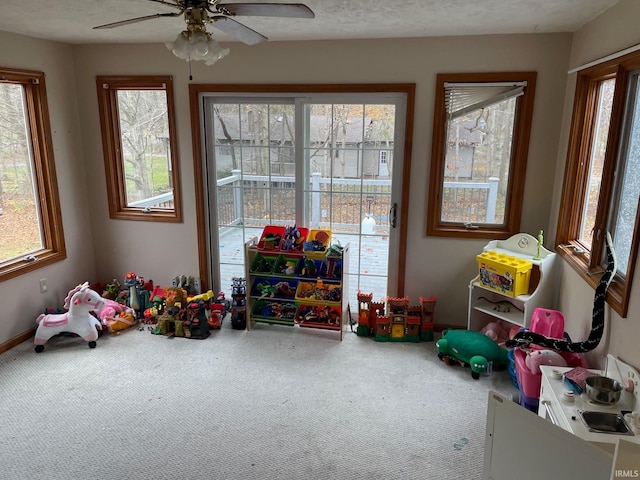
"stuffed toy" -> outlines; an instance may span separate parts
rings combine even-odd
[[[44,345],[52,336],[65,332],[75,333],[87,341],[90,348],[95,348],[98,335],[98,330],[102,330],[102,326],[99,320],[90,313],[102,308],[105,300],[96,292],[90,289],[87,282],[69,291],[63,307],[69,311],[61,314],[40,314],[35,321],[38,325],[34,340],[35,350],[38,354],[44,350]]]
[[[489,323],[480,331],[492,340],[498,343],[502,343],[509,339],[509,335],[510,333],[509,328],[505,326],[501,320],[497,320],[497,321]]]
[[[136,324],[136,319],[135,312],[132,308],[110,299],[104,299],[104,306],[98,311],[96,313],[104,326],[106,326],[109,332],[112,333],[128,328]]]
[[[548,365],[564,367],[567,367],[567,362],[560,353],[552,350],[544,349],[539,350],[532,350],[527,353],[525,361],[527,368],[534,373],[540,373],[540,365]]]

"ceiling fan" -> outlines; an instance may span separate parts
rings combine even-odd
[[[220,3],[220,0],[148,0],[175,8],[176,12],[159,13],[106,24],[94,27],[94,29],[108,29],[159,18],[183,16],[187,27],[173,43],[167,43],[167,47],[178,57],[187,60],[203,60],[208,64],[212,64],[217,60],[223,57],[228,53],[228,49],[221,49],[217,43],[206,30],[206,25],[212,23],[216,28],[248,45],[254,45],[268,40],[267,37],[244,25],[232,18],[238,16],[258,16],[300,18],[315,18],[312,10],[304,4],[260,3]]]

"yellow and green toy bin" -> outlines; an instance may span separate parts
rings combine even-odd
[[[341,284],[327,282],[320,280],[312,282],[300,281],[297,288],[295,299],[300,303],[339,306],[342,299],[342,289]]]
[[[284,276],[294,276],[296,272],[300,258],[298,257],[288,256],[284,254],[280,254],[277,259],[274,266],[274,274]]]
[[[298,281],[294,279],[288,280],[284,280],[280,277],[265,278],[256,278],[253,285],[250,295],[261,300],[268,300],[272,299],[279,300],[285,300],[294,301]]]
[[[258,274],[269,275],[274,273],[275,264],[278,259],[278,255],[274,254],[270,255],[257,252],[250,266],[249,270],[251,274]]]
[[[304,253],[308,258],[316,260],[321,260],[325,258],[331,239],[332,230],[314,229],[310,229],[308,233],[306,242],[304,244]]]
[[[479,270],[479,279],[482,286],[507,296],[514,297],[528,293],[532,262],[529,260],[490,250],[476,256]]]
[[[252,317],[258,322],[274,324],[294,325],[297,311],[297,304],[294,302],[290,302],[274,300],[268,300],[257,300],[254,305],[252,311]]]

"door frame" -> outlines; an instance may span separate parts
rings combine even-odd
[[[204,126],[203,97],[208,94],[221,93],[249,94],[264,93],[298,93],[302,94],[317,93],[400,93],[406,95],[405,128],[400,204],[396,210],[398,235],[397,288],[396,295],[400,297],[404,296],[405,283],[408,210],[415,96],[415,83],[394,83],[392,84],[189,84],[189,95],[192,142],[198,251],[198,265],[201,289],[205,291],[211,288],[211,281],[209,273],[209,255],[210,248],[207,232],[210,227],[206,198],[209,181],[203,167],[206,151]]]

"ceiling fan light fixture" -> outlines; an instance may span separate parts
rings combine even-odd
[[[229,49],[223,49],[213,37],[208,32],[200,30],[193,31],[185,30],[180,33],[174,42],[167,42],[166,46],[177,57],[186,61],[194,60],[199,61],[204,61],[206,65],[212,65],[217,61],[225,57],[229,53]]]

